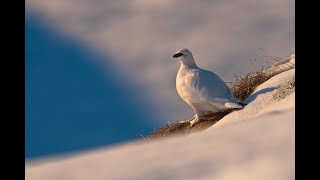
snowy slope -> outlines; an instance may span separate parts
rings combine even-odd
[[[118,179],[214,179],[232,180],[236,179],[257,180],[290,180],[294,179],[295,164],[295,99],[294,82],[295,68],[275,76],[258,87],[255,92],[244,102],[250,103],[242,110],[233,112],[226,116],[213,126],[202,132],[161,140],[155,142],[142,144],[129,144],[66,156],[30,162],[26,163],[25,174],[27,180],[47,180],[60,179],[76,180],[87,179],[93,180]]]

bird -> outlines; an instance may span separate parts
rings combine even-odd
[[[211,111],[212,113],[228,110],[242,109],[245,104],[243,104],[236,99],[234,97],[230,89],[224,81],[215,73],[198,67],[191,52],[186,47],[177,51],[177,52],[172,56],[180,61],[180,67],[177,74],[176,79],[176,88],[179,95],[188,105],[192,107],[195,113],[194,120],[190,121],[190,125],[193,126],[201,121],[204,116],[205,112]]]

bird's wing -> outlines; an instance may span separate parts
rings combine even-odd
[[[233,99],[232,93],[227,85],[219,76],[212,72],[200,69],[198,77],[199,81],[199,84],[198,89],[203,92],[203,95],[206,95],[206,98],[212,99],[216,101],[223,101]]]
[[[192,72],[182,78],[179,84],[178,90],[184,99],[190,102],[194,103],[209,102],[211,101],[217,103],[224,103],[228,102],[233,99],[231,92],[229,88],[222,79],[212,72],[200,69],[194,69]]]

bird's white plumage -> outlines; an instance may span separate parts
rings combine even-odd
[[[196,113],[196,117],[194,121],[191,121],[191,125],[201,120],[203,116],[204,112],[208,111],[215,112],[222,111],[228,109],[241,108],[243,107],[237,103],[239,103],[233,96],[229,88],[223,80],[219,76],[212,72],[202,69],[197,66],[191,53],[188,49],[181,49],[173,56],[178,58],[181,63],[176,79],[176,86],[178,93],[183,100],[193,108]]]

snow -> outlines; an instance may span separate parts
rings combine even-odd
[[[272,67],[266,70],[265,73],[272,75],[274,75],[281,72],[289,70],[295,67],[295,54],[291,54],[293,55],[284,58],[277,62],[272,65]]]
[[[294,68],[276,76],[259,86],[256,90],[245,102],[249,103],[244,109],[230,113],[213,126],[204,131],[184,136],[179,136],[147,143],[132,143],[75,154],[26,162],[25,171],[26,179],[33,180],[47,180],[60,179],[77,180],[88,179],[92,180],[109,179],[215,179],[230,180],[238,179],[255,180],[290,180],[295,179],[295,109],[295,96],[294,87],[286,85],[294,80],[295,71]],[[283,96],[275,96],[283,89],[293,89]]]

